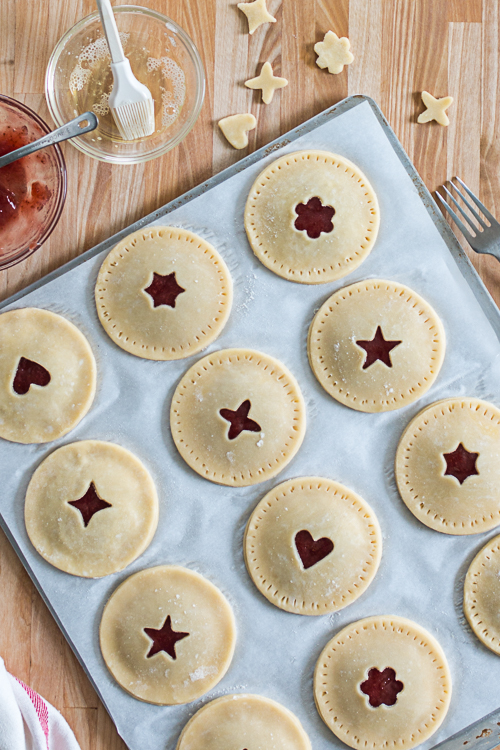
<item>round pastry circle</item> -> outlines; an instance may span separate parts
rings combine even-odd
[[[436,402],[419,413],[409,424],[402,436],[396,453],[395,472],[400,495],[409,509],[421,522],[434,530],[449,534],[462,535],[481,533],[497,526],[500,522],[500,410],[490,403],[473,398],[451,398]],[[462,461],[465,473],[472,472],[462,482],[452,473],[455,460]]]
[[[466,575],[464,589],[464,613],[476,637],[488,648],[500,656],[500,536],[496,536],[483,547],[473,560]]]
[[[92,578],[105,576],[123,569],[144,552],[151,542],[158,523],[158,498],[152,478],[142,463],[129,451],[115,444],[96,440],[87,440],[63,446],[52,453],[42,462],[33,475],[28,486],[25,501],[25,522],[28,535],[34,547],[44,559],[57,568],[73,575]]]
[[[198,573],[178,566],[158,566],[135,573],[124,581],[111,596],[104,609],[100,626],[100,646],[106,665],[122,688],[139,700],[159,705],[184,704],[195,700],[213,688],[226,673],[233,656],[236,634],[234,617],[230,606],[218,588]],[[163,642],[167,648],[173,648],[174,658],[161,647]],[[157,631],[149,636],[144,629]]]
[[[298,383],[285,366],[271,356],[250,349],[226,349],[207,355],[190,368],[178,384],[172,400],[170,418],[173,439],[181,455],[191,468],[205,478],[217,483],[230,486],[246,486],[264,481],[278,474],[296,454],[303,440],[306,422],[305,405]],[[244,429],[235,437],[229,437],[234,422],[239,416],[250,429]]]
[[[75,326],[60,315],[39,308],[22,308],[0,314],[0,437],[19,443],[43,443],[55,440],[65,435],[77,425],[89,410],[95,394],[96,382],[96,363],[91,349],[85,337]],[[45,385],[37,384],[36,377],[29,376],[24,386],[29,386],[26,392],[19,393],[14,390],[14,384],[23,366],[23,362],[48,374],[49,380]]]
[[[227,266],[217,251],[206,241],[190,231],[173,227],[153,227],[132,233],[113,248],[102,264],[95,288],[96,305],[99,318],[106,332],[115,343],[129,353],[151,360],[171,360],[182,359],[200,351],[218,337],[229,317],[232,301],[232,281]]]
[[[252,186],[246,205],[244,221],[249,242],[255,254],[266,267],[283,278],[302,283],[325,283],[342,277],[356,269],[371,251],[377,236],[379,224],[379,208],[376,196],[370,184],[358,167],[344,157],[326,151],[300,151],[280,157],[263,171]],[[318,236],[314,226],[317,214],[310,210],[308,217],[299,216],[299,211],[305,211],[315,203],[327,214],[325,227]]]
[[[398,282],[369,279],[341,289],[333,294],[318,311],[310,327],[308,342],[309,360],[315,376],[326,391],[345,406],[364,412],[382,412],[404,407],[421,397],[431,387],[439,372],[445,355],[445,333],[441,322],[432,307],[415,292]]]
[[[382,537],[378,521],[368,504],[351,490],[331,480],[317,477],[304,477],[287,481],[274,488],[258,503],[247,524],[244,544],[245,560],[250,576],[261,593],[274,605],[289,612],[308,615],[318,615],[339,610],[356,600],[368,587],[376,573],[381,559]]]
[[[395,747],[413,748],[426,740],[437,730],[447,713],[451,696],[451,678],[446,658],[438,642],[423,628],[406,618],[389,616],[376,616],[360,620],[341,630],[327,645],[319,657],[314,674],[314,693],[317,708],[324,722],[338,738],[351,747],[373,749]],[[399,692],[393,705],[382,702],[376,708],[371,701],[376,699],[365,681],[388,669],[394,670]]]
[[[201,708],[188,722],[181,733],[176,750],[230,750],[248,748],[259,750],[311,750],[311,744],[298,719],[287,709],[278,703],[262,696],[249,694],[230,694],[212,701]]]

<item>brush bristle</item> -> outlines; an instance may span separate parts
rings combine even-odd
[[[151,99],[141,101],[116,107],[111,110],[117,127],[122,138],[127,141],[136,140],[152,134],[155,130],[154,111],[154,101]]]

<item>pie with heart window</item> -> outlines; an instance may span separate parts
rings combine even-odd
[[[357,599],[367,588],[377,572],[382,552],[382,537],[377,518],[367,503],[351,490],[331,480],[317,477],[303,477],[286,481],[267,493],[254,510],[247,524],[244,542],[245,562],[251,578],[261,593],[274,605],[289,612],[308,615],[319,615],[340,610]]]

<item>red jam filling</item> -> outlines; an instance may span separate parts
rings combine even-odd
[[[176,282],[175,271],[165,276],[154,272],[152,284],[143,290],[152,297],[155,308],[162,305],[166,305],[175,308],[177,297],[186,290]]]
[[[238,437],[243,431],[260,432],[261,428],[257,422],[247,417],[251,407],[251,402],[247,399],[240,405],[236,411],[224,408],[219,411],[220,415],[230,423],[228,434],[228,439],[232,440]]]
[[[32,385],[37,385],[43,387],[49,384],[51,377],[50,373],[41,365],[21,356],[13,383],[13,390],[19,395],[25,395],[29,390]]]
[[[174,632],[171,625],[171,616],[168,615],[164,624],[161,629],[144,628],[144,631],[153,643],[146,657],[149,658],[162,651],[167,652],[174,661],[177,657],[175,649],[175,643],[191,635],[186,632]]]
[[[321,201],[318,197],[312,197],[306,204],[300,203],[295,207],[295,211],[298,217],[295,221],[294,225],[297,230],[306,232],[309,237],[316,240],[323,232],[328,233],[332,231],[334,226],[331,220],[336,211],[332,206],[323,205]]]
[[[300,530],[295,537],[295,545],[304,569],[308,569],[322,560],[333,551],[334,545],[330,539],[325,537],[319,539],[315,541],[309,531],[305,530]]]
[[[383,704],[388,706],[392,706],[396,703],[398,694],[403,690],[404,684],[400,681],[396,679],[396,674],[394,669],[387,667],[381,673],[376,667],[369,670],[367,679],[360,686],[360,690],[369,697],[369,704],[376,708]]]
[[[453,453],[443,454],[446,462],[446,466],[445,475],[449,475],[454,476],[458,481],[462,485],[468,477],[479,474],[476,467],[476,462],[479,454],[467,451],[461,442]]]
[[[112,507],[111,504],[99,497],[93,482],[91,483],[88,490],[81,498],[74,501],[68,501],[68,504],[76,508],[80,511],[85,527],[88,526],[93,516],[98,512],[107,508]]]
[[[390,352],[402,342],[385,340],[380,326],[378,326],[374,337],[371,341],[365,340],[359,340],[355,343],[366,351],[366,357],[362,369],[366,369],[379,359],[382,362],[388,367],[392,367]]]

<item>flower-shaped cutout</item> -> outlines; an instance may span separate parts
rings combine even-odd
[[[454,102],[453,97],[449,96],[437,99],[427,91],[423,91],[421,95],[424,103],[427,109],[418,116],[417,123],[426,123],[434,120],[443,126],[449,126],[449,119],[446,113],[446,109]]]
[[[404,685],[402,681],[397,680],[395,670],[389,667],[380,672],[377,668],[374,667],[368,671],[368,677],[360,686],[360,690],[368,696],[370,706],[376,708],[384,704],[388,706],[392,706],[396,703],[398,694],[404,689]]]
[[[275,90],[288,86],[288,80],[280,77],[274,76],[272,67],[270,63],[265,62],[258,77],[251,79],[245,82],[245,86],[252,89],[262,89],[262,99],[264,103],[269,104],[273,98]]]
[[[254,2],[243,2],[238,4],[238,7],[247,17],[249,28],[249,34],[252,35],[256,29],[265,23],[275,23],[276,19],[268,11],[266,5],[266,0],[254,0]]]
[[[455,477],[459,482],[461,486],[469,476],[480,475],[476,467],[476,463],[479,453],[470,452],[460,443],[454,452],[443,454],[446,464],[445,475],[449,475]]]
[[[329,73],[336,74],[341,73],[345,65],[348,65],[353,62],[354,57],[350,50],[350,43],[347,37],[340,38],[332,31],[328,31],[325,36],[323,42],[315,43],[314,50],[318,56],[316,63],[321,69],[328,68]]]
[[[295,212],[298,217],[294,223],[294,227],[300,231],[305,231],[311,239],[316,239],[320,237],[321,233],[328,233],[332,231],[334,227],[332,220],[335,210],[332,206],[324,205],[318,197],[312,197],[306,204],[300,203],[295,208]]]
[[[256,127],[256,119],[252,113],[245,113],[229,116],[220,120],[218,124],[227,141],[236,149],[244,149],[248,144],[248,132]]]

